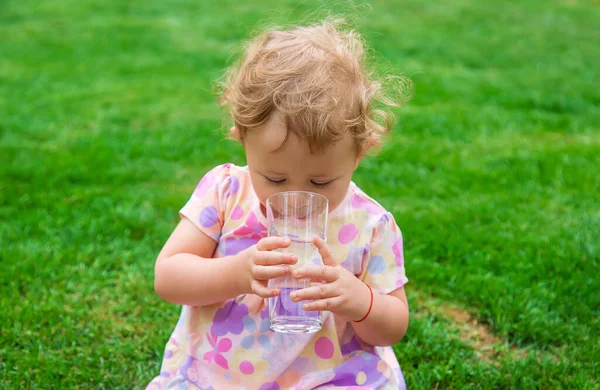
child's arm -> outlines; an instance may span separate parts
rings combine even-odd
[[[374,293],[373,298],[373,305],[371,311],[366,319],[361,322],[351,322],[358,336],[367,343],[373,345],[386,346],[393,345],[400,341],[404,336],[408,328],[409,314],[407,298],[403,287],[385,295]],[[370,299],[370,293],[366,287],[362,289],[363,295],[366,294],[367,298]],[[363,296],[362,301],[366,298]]]
[[[198,229],[187,219],[183,218],[162,249],[155,263],[155,276],[154,285],[156,293],[164,300],[178,304],[202,306],[224,301],[246,293],[253,293],[263,297],[274,296],[275,290],[266,288],[268,279],[289,274],[290,267],[271,267],[271,265],[292,264],[298,261],[293,255],[270,251],[289,246],[289,240],[273,237],[263,239],[256,245],[241,252],[236,255],[213,259],[212,256],[216,248],[216,242]]]
[[[297,278],[309,278],[323,283],[292,293],[291,299],[295,301],[314,300],[303,304],[304,310],[330,311],[350,321],[359,337],[368,344],[379,346],[387,346],[396,344],[405,335],[408,325],[409,314],[406,296],[402,287],[386,295],[373,293],[373,303],[370,313],[371,292],[368,286],[350,272],[338,264],[327,245],[322,239],[316,237],[314,241],[322,257],[324,266],[311,265],[295,270],[292,275]],[[368,313],[367,317],[360,322],[354,322],[360,320]]]

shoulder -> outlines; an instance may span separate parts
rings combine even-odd
[[[395,221],[391,213],[385,209],[382,205],[364,192],[355,183],[351,182],[345,198],[341,206],[332,211],[328,223],[328,230],[327,235],[329,240],[334,243],[357,245],[362,242],[368,242],[375,236],[390,230],[396,230]]]
[[[241,167],[231,163],[223,163],[225,164],[218,165],[208,171],[204,176],[202,180],[210,181],[214,182],[218,181],[223,180],[231,181],[232,176],[237,180],[249,178],[249,172],[247,167]]]
[[[360,212],[366,214],[367,218],[367,224],[370,228],[374,228],[378,225],[391,221],[393,221],[393,217],[391,213],[377,201],[366,193],[357,185],[351,181],[349,189],[347,210],[348,210],[352,213]]]
[[[202,197],[210,188],[216,188],[225,195],[230,196],[236,194],[242,188],[250,185],[249,171],[248,171],[247,167],[240,167],[230,163],[226,163],[214,167],[205,174],[200,181],[195,189],[194,194],[197,197]]]
[[[253,192],[248,169],[229,163],[216,166],[208,171],[202,178],[196,187],[190,199],[180,211],[181,215],[186,217],[213,239],[218,241],[223,229],[230,217],[239,224],[244,210],[248,209],[253,202]]]

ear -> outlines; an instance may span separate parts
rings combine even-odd
[[[354,166],[354,170],[356,170],[358,167],[360,163],[360,162],[364,156],[364,153],[361,152],[359,155],[357,155]]]
[[[237,141],[241,141],[239,130],[234,126],[230,128],[229,133],[230,137],[235,140]]]
[[[369,150],[370,150],[378,144],[376,143],[378,143],[376,139],[369,139],[366,144],[364,148],[361,148],[358,153],[356,159],[354,169],[356,170],[361,160],[365,157]]]

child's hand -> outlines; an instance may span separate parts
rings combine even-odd
[[[343,267],[336,264],[331,252],[325,242],[317,236],[313,242],[318,249],[325,265],[310,265],[293,271],[293,276],[298,279],[307,278],[317,281],[321,281],[324,283],[290,293],[292,301],[315,300],[302,305],[305,311],[330,311],[352,321],[357,321],[364,317],[370,307],[370,289],[354,275]]]
[[[237,256],[243,266],[239,271],[235,270],[233,272],[240,272],[241,282],[241,290],[246,293],[252,293],[264,298],[273,297],[278,295],[278,290],[268,288],[268,280],[282,276],[289,275],[291,271],[290,265],[295,264],[298,260],[296,255],[288,253],[272,252],[274,249],[287,248],[291,243],[289,239],[280,237],[268,237],[262,239],[255,245],[241,252],[239,252]]]

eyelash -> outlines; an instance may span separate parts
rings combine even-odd
[[[269,178],[266,179],[271,183],[276,186],[282,185],[286,180],[287,179],[276,180]],[[318,188],[323,188],[327,187],[330,183],[331,182],[320,183],[316,183],[318,182],[311,181],[311,184]]]
[[[281,185],[286,181],[286,179],[278,180],[272,180],[274,179],[267,178],[267,180],[271,183],[276,186]]]
[[[331,183],[329,182],[321,183],[317,183],[312,181],[311,182],[314,186],[318,188],[322,188],[326,187]]]

